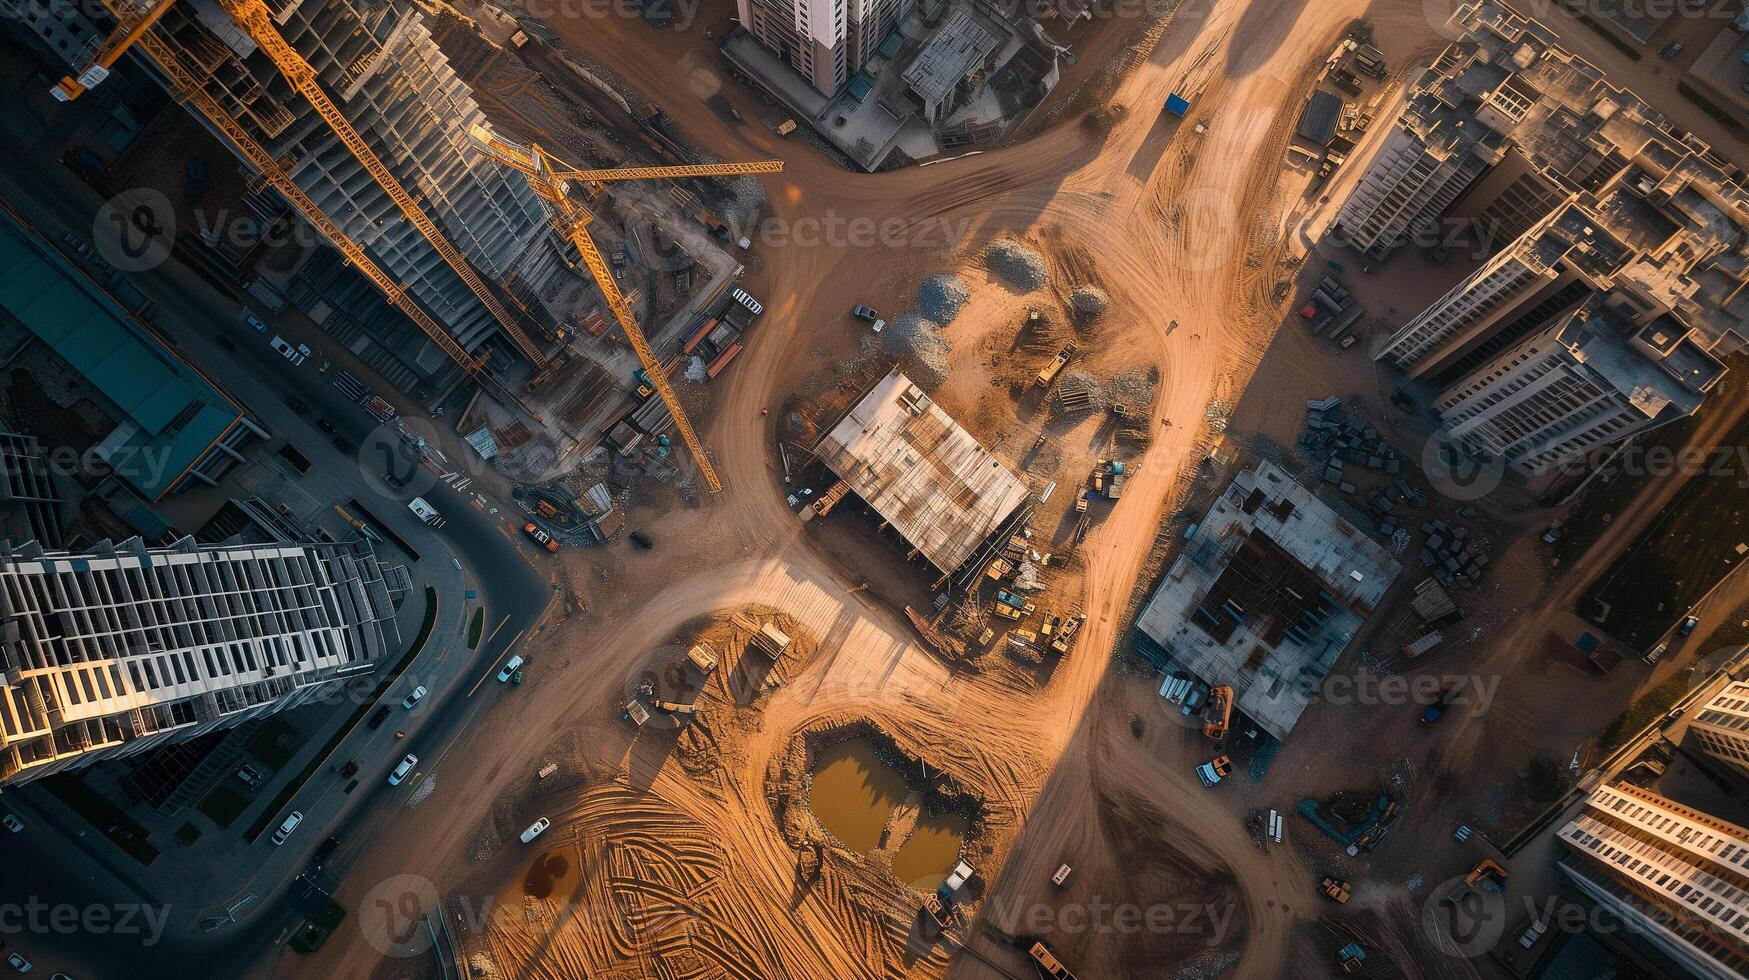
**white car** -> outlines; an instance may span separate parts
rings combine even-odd
[[[0,815],[0,825],[4,825],[6,829],[14,833],[20,832],[24,829],[24,825],[18,817],[10,813]]]
[[[300,344],[294,345],[275,334],[270,343],[273,348],[294,365],[300,365],[312,352],[308,346]]]
[[[32,969],[32,965],[30,961],[19,953],[15,952],[8,956],[8,963],[16,970],[20,973],[27,973]]]
[[[273,836],[273,841],[276,846],[283,844],[301,823],[304,815],[299,811],[292,811],[276,830]]]
[[[410,710],[428,693],[426,687],[422,686],[418,686],[402,701],[402,708]]]
[[[523,658],[519,655],[515,655],[508,660],[497,676],[497,680],[502,683],[508,682],[518,669],[522,667],[524,663]]]
[[[543,817],[538,819],[521,833],[520,837],[521,841],[526,844],[531,842],[551,826],[549,818]]]
[[[388,779],[390,785],[399,785],[412,771],[418,760],[416,755],[409,753],[398,765]]]

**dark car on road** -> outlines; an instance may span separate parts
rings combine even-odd
[[[330,836],[323,842],[313,854],[310,860],[311,867],[321,867],[326,859],[331,856],[338,846],[340,842],[337,837]]]
[[[321,432],[332,435],[336,433],[335,426],[329,421],[325,419],[318,419],[316,424]]]
[[[295,395],[287,395],[284,399],[285,404],[294,411],[301,414],[308,410],[309,405]]]
[[[380,727],[391,711],[390,705],[382,705],[371,715],[367,722],[367,727],[374,730]]]

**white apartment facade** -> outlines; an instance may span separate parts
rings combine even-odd
[[[1556,836],[1568,853],[1558,866],[1586,895],[1621,918],[1625,926],[1673,959],[1694,977],[1721,980],[1742,977],[1749,968],[1749,831],[1645,790],[1626,784],[1596,788],[1581,814],[1563,826]]]
[[[737,0],[739,19],[753,37],[775,53],[820,92],[831,97],[863,66],[887,33],[896,27],[911,10],[916,0]]]
[[[1431,145],[1413,132],[1400,128],[1391,130],[1337,217],[1343,242],[1373,261],[1381,260],[1413,238],[1421,225],[1453,204],[1472,183],[1486,171],[1491,161],[1463,146]]]
[[[366,543],[295,543],[199,545],[189,538],[155,549],[134,538],[119,544],[104,543],[85,552],[46,551],[36,544],[0,544],[0,786],[29,779],[190,737],[308,702],[384,657],[395,634],[393,595],[405,586],[405,571],[381,567]]]
[[[1690,722],[1688,730],[1709,755],[1732,768],[1741,776],[1749,779],[1749,681],[1732,681],[1699,710]]]

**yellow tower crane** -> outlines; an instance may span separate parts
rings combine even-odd
[[[470,375],[478,374],[485,361],[467,352],[408,295],[402,285],[378,266],[358,244],[350,239],[288,175],[273,156],[203,88],[200,79],[179,62],[169,44],[151,34],[142,33],[136,43],[167,78],[174,98],[189,102],[244,155],[267,180],[365,276],[433,342]]]
[[[575,245],[673,420],[683,440],[696,461],[705,485],[712,494],[723,487],[700,441],[627,302],[587,228],[594,216],[567,193],[568,180],[607,182],[620,180],[739,175],[782,172],[782,161],[583,170],[567,166],[535,144],[524,146],[511,143],[480,127],[473,128],[473,135],[492,157],[526,175],[533,190],[547,205],[555,227]]]
[[[434,223],[324,91],[312,66],[281,36],[263,0],[218,0],[219,4],[270,59],[282,75],[317,112],[329,128],[388,195],[443,260],[457,274],[537,369],[544,368],[549,360],[477,274],[469,262]]]
[[[102,43],[86,68],[76,77],[65,77],[51,90],[51,94],[60,101],[69,102],[106,79],[115,62],[162,17],[175,0],[153,0],[152,5],[143,11],[131,6],[121,11],[112,10],[118,21],[115,31]]]

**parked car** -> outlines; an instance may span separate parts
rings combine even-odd
[[[390,706],[386,705],[382,705],[371,715],[367,722],[367,727],[373,730],[379,728],[388,716],[391,710]]]
[[[1682,41],[1675,41],[1662,48],[1659,55],[1665,60],[1673,60],[1677,58],[1685,48],[1685,43]]]
[[[303,400],[294,395],[287,395],[284,399],[285,404],[295,412],[301,414],[307,411],[309,407]]]
[[[8,956],[7,962],[19,973],[28,973],[32,968],[32,963],[20,953],[14,952]]]
[[[1668,641],[1661,641],[1643,658],[1645,663],[1650,664],[1655,664],[1667,650],[1669,643]]]
[[[410,710],[416,706],[419,702],[427,693],[427,688],[423,686],[418,686],[402,701],[402,708]]]
[[[329,836],[312,855],[310,863],[312,867],[321,867],[325,860],[331,856],[340,843],[337,837]]]
[[[326,434],[333,435],[336,433],[336,428],[331,422],[325,419],[318,419],[316,423],[319,430]]]
[[[1443,691],[1436,702],[1426,707],[1420,718],[1421,727],[1431,727],[1441,719],[1456,698],[1459,689],[1454,686]]]
[[[273,834],[273,843],[277,846],[282,845],[303,821],[303,813],[294,810],[286,818]]]
[[[258,332],[263,333],[267,332],[268,326],[250,310],[246,308],[240,312],[241,319]]]
[[[81,239],[69,232],[62,235],[62,242],[82,257],[92,252],[90,246]]]
[[[514,655],[507,661],[502,669],[497,676],[497,680],[501,683],[508,682],[511,678],[524,664],[524,660],[522,656],[518,655]]]
[[[262,775],[253,766],[245,764],[235,771],[235,777],[251,788],[259,787],[262,781]]]
[[[523,843],[529,843],[550,827],[550,820],[542,816],[522,832],[520,838]]]
[[[417,756],[409,753],[399,763],[389,777],[388,781],[391,786],[398,785],[412,772],[418,761]]]
[[[532,522],[526,522],[522,529],[527,536],[550,553],[556,553],[559,549],[559,543],[547,532]]]
[[[866,322],[873,323],[880,319],[878,313],[873,309],[865,305],[858,304],[854,306],[852,312],[853,316]]]
[[[22,822],[16,815],[10,813],[6,813],[0,816],[0,825],[4,825],[7,830],[14,833],[22,832],[24,826]]]
[[[653,540],[643,532],[639,531],[630,532],[629,538],[633,544],[646,550],[653,548]]]
[[[1696,628],[1699,621],[1697,616],[1691,614],[1684,619],[1678,629],[1678,635],[1682,637],[1686,637],[1692,634]]]

